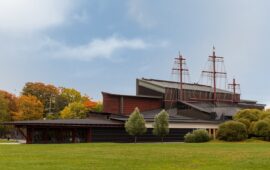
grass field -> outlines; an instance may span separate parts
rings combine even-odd
[[[68,144],[28,145],[0,145],[0,170],[16,170],[20,169],[29,170],[69,170],[108,169],[113,169],[117,170],[122,169],[136,169],[140,170],[149,169],[159,170],[180,169],[188,169],[186,170],[200,169],[209,170],[207,169],[221,170],[233,169],[237,170],[244,169],[270,169],[270,143],[264,142],[227,143],[211,142],[212,143],[197,144],[175,143],[162,143],[132,144],[98,143],[88,144]]]

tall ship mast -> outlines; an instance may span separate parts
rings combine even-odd
[[[219,69],[217,67],[217,63],[220,63],[224,65],[224,58],[219,56],[216,56],[215,51],[215,47],[213,47],[213,50],[212,55],[209,56],[208,60],[211,64],[210,70],[204,70],[202,71],[202,75],[203,75],[210,78],[213,84],[212,83],[213,91],[213,95],[212,100],[215,105],[218,101],[217,94],[217,80],[218,78],[222,78],[226,79],[227,77],[227,73],[224,71],[219,71]]]
[[[177,93],[178,94],[177,96],[177,100],[180,101],[184,100],[183,83],[184,83],[183,79],[185,75],[189,75],[189,71],[186,67],[186,59],[182,56],[180,52],[179,51],[179,55],[176,59],[175,57],[175,63],[174,61],[175,66],[172,70],[173,75],[174,74],[177,74],[179,77],[179,89]]]
[[[204,83],[189,83],[184,80],[185,77],[189,76],[189,70],[186,65],[186,60],[180,52],[178,57],[174,58],[174,66],[172,70],[172,74],[176,74],[178,79],[178,87],[175,97],[171,89],[171,93],[169,100],[167,96],[167,101],[176,102],[185,102],[183,101],[190,102],[210,102],[216,105],[219,103],[236,103],[240,101],[240,95],[237,90],[240,89],[240,84],[237,84],[235,79],[233,79],[233,83],[227,84],[227,74],[225,70],[224,57],[218,56],[217,57],[215,47],[213,47],[212,54],[208,58],[208,67],[203,70],[201,75],[202,79],[207,79],[207,83],[210,79],[210,84]],[[217,85],[220,83],[223,81],[225,85],[224,88]],[[230,88],[233,91],[229,91]]]

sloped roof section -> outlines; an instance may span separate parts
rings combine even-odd
[[[222,122],[223,121],[217,120],[206,120],[198,119],[190,117],[182,116],[184,115],[178,115],[177,113],[177,109],[175,108],[171,108],[173,109],[165,110],[168,112],[169,116],[169,122],[172,123],[205,123],[218,124]],[[154,122],[154,118],[157,114],[163,110],[164,109],[157,109],[155,110],[154,110],[142,112],[140,113],[143,115],[146,122]],[[110,118],[113,120],[123,121],[123,122],[128,120],[128,116],[114,115]]]
[[[165,110],[168,112],[170,120],[171,119],[178,119],[185,120],[189,120],[193,119],[193,118],[180,115],[177,114],[177,110],[176,108],[172,108],[172,109]],[[147,111],[140,113],[143,114],[144,118],[147,119],[149,118],[150,119],[154,118],[157,114],[161,112],[164,109],[157,109],[155,110]]]
[[[7,125],[11,125],[22,126],[26,125],[41,126],[45,125],[56,126],[122,126],[123,123],[118,121],[115,121],[107,119],[57,119],[55,120],[30,120],[22,121],[6,122],[3,124]]]
[[[151,79],[141,78],[143,79],[138,79],[139,83],[139,85],[143,85],[144,87],[145,83],[148,83],[149,85],[153,85],[156,89],[157,87],[162,88],[171,88],[178,89],[180,88],[179,83],[180,82],[169,81],[163,80]],[[183,89],[190,90],[204,91],[209,92],[213,91],[213,88],[210,86],[195,83],[193,84],[187,83],[183,83]],[[232,92],[225,90],[221,89],[217,89],[217,93],[229,93],[231,94]],[[162,92],[161,89],[160,92]]]
[[[240,110],[242,109],[237,105],[229,104],[218,104],[214,105],[214,104],[207,102],[209,103],[203,102],[192,103],[182,102],[192,107],[204,112],[211,113],[216,113],[216,118],[217,120],[222,119],[222,116],[232,116]]]

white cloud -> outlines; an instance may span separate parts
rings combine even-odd
[[[38,30],[42,30],[47,28],[61,24],[64,22],[70,10],[74,5],[71,0],[0,0],[0,31],[3,32],[25,32],[25,31],[29,32]]]
[[[113,36],[105,39],[94,39],[91,41],[89,43],[77,46],[69,46],[65,44],[49,39],[43,44],[43,48],[49,50],[52,55],[57,58],[60,58],[73,59],[86,61],[91,60],[95,58],[107,58],[111,57],[114,53],[120,50],[129,49],[135,50],[140,49],[145,49],[145,48],[153,46],[153,45],[145,42],[144,40],[140,39],[130,39],[118,38]],[[161,43],[162,47],[165,43]]]
[[[138,0],[130,0],[128,4],[128,13],[130,17],[143,27],[146,28],[151,28],[153,27],[157,24],[152,16],[147,13],[148,10],[143,9],[143,8],[148,6],[144,4],[145,2],[146,1]]]

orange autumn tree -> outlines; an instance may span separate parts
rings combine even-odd
[[[42,119],[43,117],[44,106],[43,105],[37,98],[37,97],[29,95],[23,95],[19,97],[16,102],[17,103],[18,111],[16,112],[12,115],[14,120],[33,120]]]
[[[10,121],[10,117],[8,105],[9,103],[7,99],[4,98],[6,97],[2,96],[4,95],[0,93],[0,138],[5,136],[6,132],[8,131],[7,127],[2,125],[1,123],[8,121]]]
[[[85,107],[86,107],[90,109],[96,106],[97,104],[98,103],[90,100],[88,100],[84,102]]]
[[[97,112],[101,112],[103,110],[103,106],[102,102],[96,102],[91,100],[88,96],[84,96],[85,100],[83,103],[88,110]]]
[[[26,95],[25,96],[29,95],[34,96],[43,104],[44,108],[43,113],[44,111],[44,115],[45,115],[50,112],[55,113],[57,112],[57,108],[51,106],[57,96],[59,95],[59,89],[53,85],[40,82],[27,82],[23,88],[22,93],[22,95]]]
[[[8,102],[8,111],[11,115],[13,112],[17,112],[18,109],[16,103],[17,97],[15,95],[3,90],[0,90],[0,95],[2,95]]]
[[[103,103],[99,101],[95,103],[97,104],[95,106],[91,108],[92,111],[101,112],[103,111]]]
[[[12,126],[5,126],[1,125],[2,122],[7,122],[12,120],[12,115],[13,113],[18,111],[16,101],[16,96],[6,91],[0,90],[0,133],[0,137],[4,137],[9,133],[12,128]]]

